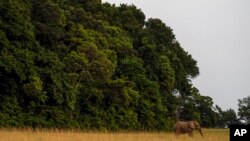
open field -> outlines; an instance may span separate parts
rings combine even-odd
[[[38,131],[34,132],[30,130],[7,130],[3,129],[1,130],[0,131],[0,141],[229,141],[229,130],[227,129],[203,129],[204,136],[205,136],[203,140],[200,135],[196,132],[195,131],[194,138],[191,138],[186,135],[183,135],[176,139],[176,137],[171,133],[152,133],[146,132],[124,133],[115,133],[93,132],[87,132],[65,131]]]

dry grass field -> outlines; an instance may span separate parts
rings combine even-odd
[[[174,133],[150,133],[146,132],[130,133],[117,133],[91,132],[87,132],[65,131],[38,131],[34,132],[30,130],[9,130],[4,129],[0,130],[0,141],[229,141],[229,130],[227,129],[203,129],[204,137],[203,139],[196,131],[193,138],[191,138],[186,135],[182,135],[178,138],[177,138],[172,134]]]

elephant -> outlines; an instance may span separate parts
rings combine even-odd
[[[181,134],[189,133],[187,134],[191,137],[193,137],[193,132],[194,130],[198,130],[202,137],[203,137],[203,132],[202,134],[201,128],[199,122],[195,121],[177,121],[174,126],[174,130],[175,134],[177,137]]]

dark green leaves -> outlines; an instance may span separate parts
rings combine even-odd
[[[166,26],[160,19],[149,19],[145,22],[145,14],[135,6],[123,4],[117,7],[108,3],[102,4],[100,0],[41,0],[37,1],[1,0],[0,6],[0,117],[5,122],[0,122],[0,126],[17,126],[48,127],[111,130],[172,130],[174,108],[181,102],[172,94],[175,90],[183,96],[190,96],[196,100],[190,99],[186,106],[196,109],[185,111],[198,119],[202,114],[198,112],[210,111],[211,100],[207,97],[194,96],[191,79],[199,74],[197,63],[177,42],[171,28]],[[209,100],[200,108],[194,107],[195,100],[204,101]]]

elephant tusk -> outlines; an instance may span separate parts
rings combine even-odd
[[[199,131],[202,137],[204,137],[202,132],[200,128]]]

